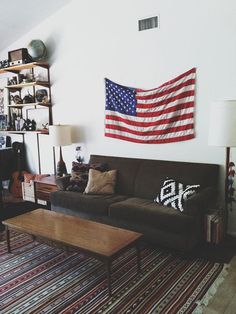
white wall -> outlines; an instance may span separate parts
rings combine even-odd
[[[235,38],[236,20],[236,3],[232,0],[223,1],[219,0],[119,0],[81,1],[75,0],[2,52],[0,57],[5,59],[7,51],[26,46],[31,39],[41,38],[48,47],[51,70],[54,123],[71,124],[75,126],[74,141],[81,144],[86,158],[92,153],[158,159],[179,160],[215,163],[224,165],[225,153],[223,148],[209,147],[207,141],[209,105],[215,99],[236,99],[236,42]],[[108,78],[124,85],[150,89],[192,68],[197,66],[197,83],[195,124],[196,138],[185,142],[158,145],[136,144],[104,137],[104,110],[105,106],[104,77]],[[41,145],[42,172],[54,172],[49,142],[42,136]],[[138,33],[137,26],[137,19],[160,14],[160,28]],[[64,158],[69,169],[75,154],[75,145],[64,148]],[[34,140],[29,141],[32,168],[37,168],[37,160]],[[230,216],[230,232],[236,232],[236,209]]]

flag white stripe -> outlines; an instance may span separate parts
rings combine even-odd
[[[111,134],[119,136],[123,136],[131,139],[134,138],[138,140],[145,141],[159,140],[168,139],[184,136],[190,135],[194,134],[194,130],[192,129],[176,132],[160,135],[143,136],[127,133],[129,132],[124,132],[116,130],[106,128],[105,130],[107,134]]]
[[[106,120],[106,124],[107,124],[120,127],[124,127],[134,131],[142,132],[146,132],[163,130],[167,128],[172,128],[186,125],[195,123],[193,118],[190,118],[188,119],[177,121],[170,123],[151,126],[136,126],[130,125],[124,122],[107,119]]]
[[[184,87],[178,90],[163,96],[154,98],[155,99],[137,99],[137,103],[140,104],[151,104],[159,102],[164,100],[168,100],[170,98],[175,97],[179,95],[184,92],[190,91],[194,91],[194,85],[191,85]],[[182,100],[190,98],[195,98],[192,96],[185,96],[184,98],[176,100],[179,102],[180,100],[182,103]]]
[[[185,114],[192,113],[193,113],[194,109],[193,107],[189,107],[191,108],[182,109],[177,111],[169,112],[171,113],[166,113],[156,117],[139,117],[127,115],[118,112],[106,110],[106,114],[109,115],[116,117],[119,117],[128,121],[141,123],[144,122],[146,123],[151,122],[156,122],[160,123],[162,119],[167,119],[181,115],[181,116]]]
[[[143,113],[148,112],[155,112],[162,111],[162,110],[170,108],[180,104],[180,102],[179,100],[175,100],[166,105],[162,105],[151,108],[137,108],[136,111],[137,112]],[[194,96],[190,96],[190,97],[183,98],[181,101],[181,105],[182,104],[189,102],[193,102],[194,100]]]
[[[155,93],[164,91],[170,89],[179,85],[191,79],[194,79],[195,77],[195,73],[190,73],[190,74],[169,85],[166,85],[162,87],[159,87],[150,91],[137,91],[137,95],[140,96],[145,96],[154,95]]]

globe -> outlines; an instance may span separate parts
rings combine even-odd
[[[47,52],[45,44],[40,40],[31,40],[27,47],[29,55],[32,57],[33,61],[37,61],[45,59]]]

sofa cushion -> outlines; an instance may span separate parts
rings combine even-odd
[[[105,163],[109,166],[107,170],[117,169],[117,176],[116,185],[115,189],[116,193],[129,196],[133,196],[135,183],[137,172],[139,168],[141,160],[140,159],[130,158],[119,157],[107,156],[96,155],[92,155],[91,154],[89,163]]]
[[[186,185],[171,178],[166,178],[161,188],[160,192],[154,200],[154,201],[163,205],[172,207],[182,212],[184,211],[184,204],[189,197],[190,197],[198,191],[200,187],[200,185]]]
[[[122,201],[128,197],[120,195],[115,194],[111,195],[88,195],[80,193],[76,193],[69,191],[57,191],[50,194],[50,199],[54,206],[58,206],[66,208],[70,208],[72,210],[78,211],[90,214],[99,215],[108,215],[108,208],[112,203]]]
[[[99,163],[89,164],[74,162],[73,160],[72,165],[70,181],[66,189],[69,191],[80,192],[84,192],[88,182],[88,177],[89,169],[95,169],[99,171],[104,171],[107,169],[107,165],[103,163]]]
[[[88,179],[88,183],[85,189],[85,194],[114,194],[114,190],[116,181],[116,175],[117,171],[116,170],[112,170],[103,172],[97,170],[91,169],[89,171]]]
[[[109,208],[109,217],[115,218],[127,221],[134,223],[141,223],[163,230],[178,233],[188,233],[193,227],[197,223],[198,217],[194,216],[186,215],[170,207],[163,206],[155,203],[151,200],[139,198],[129,198],[125,200],[117,203],[113,203]]]

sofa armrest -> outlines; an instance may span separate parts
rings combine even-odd
[[[195,194],[185,201],[184,206],[183,205],[184,210],[184,214],[191,215],[203,215],[206,210],[215,205],[216,201],[216,189],[212,187],[208,187],[196,194]]]
[[[68,175],[61,177],[57,177],[56,179],[56,183],[58,190],[65,191],[66,189],[69,185],[70,181],[70,177],[72,176],[69,175]]]

